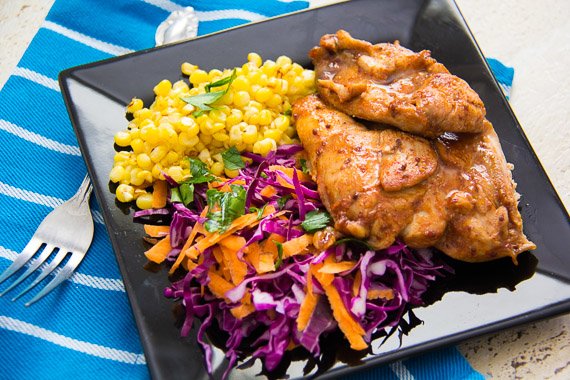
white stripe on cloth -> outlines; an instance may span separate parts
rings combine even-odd
[[[12,134],[23,139],[51,150],[66,154],[77,156],[82,156],[78,147],[58,142],[18,126],[8,121],[0,119],[0,129]]]
[[[204,11],[197,11],[196,15],[200,21],[213,21],[225,19],[240,19],[250,21],[257,21],[262,20],[268,18],[261,14],[255,13],[250,11],[237,9],[228,9],[226,10]]]
[[[264,15],[241,9],[227,9],[225,10],[201,11],[195,11],[196,15],[200,21],[213,21],[227,19],[241,19],[249,21],[258,21],[267,18]],[[142,0],[142,1],[160,8],[168,12],[173,12],[185,8],[168,0]]]
[[[29,80],[46,87],[55,91],[60,92],[59,85],[57,81],[41,74],[25,68],[16,67],[12,74],[13,75],[21,77]]]
[[[60,346],[90,355],[102,358],[130,364],[145,365],[146,361],[144,355],[82,341],[68,337],[32,324],[19,320],[5,316],[0,316],[0,327],[5,329],[24,334],[41,339]]]
[[[118,279],[100,277],[77,272],[76,272],[70,277],[69,281],[81,285],[101,290],[107,290],[111,291],[126,292],[122,281]],[[2,246],[0,246],[0,257],[10,261],[14,261],[18,254],[18,253]],[[40,267],[38,271],[42,270],[44,267]]]
[[[42,194],[27,190],[18,188],[2,182],[0,182],[0,194],[19,199],[25,201],[34,203],[53,208],[57,207],[65,202],[63,199],[47,195]],[[92,215],[95,222],[102,224],[104,224],[103,218],[100,212],[96,210],[92,210]]]
[[[133,50],[123,47],[102,41],[73,30],[67,28],[47,20],[43,23],[42,27],[62,35],[66,37],[103,52],[113,55],[120,55],[132,52]]]
[[[403,361],[400,361],[389,364],[389,366],[393,373],[401,380],[412,380],[415,378],[414,377],[405,366],[402,362]]]
[[[168,0],[141,0],[144,2],[162,9],[168,12],[172,12],[183,9],[184,7]]]

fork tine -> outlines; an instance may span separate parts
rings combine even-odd
[[[73,252],[70,258],[66,264],[56,276],[39,292],[29,301],[24,306],[29,306],[36,302],[42,298],[50,292],[56,287],[71,276],[76,268],[80,263],[85,255],[77,252]]]
[[[23,274],[18,278],[8,287],[0,293],[0,297],[2,296],[18,285],[23,281],[37,269],[40,265],[44,263],[54,250],[54,246],[47,243],[45,247],[39,257],[34,260],[29,266]]]
[[[5,280],[16,272],[26,264],[34,255],[43,243],[36,238],[32,237],[21,253],[17,256],[13,263],[0,275],[0,284]]]
[[[68,250],[60,249],[55,257],[41,272],[34,280],[34,281],[13,298],[12,297],[12,301],[16,300],[33,288],[52,272],[63,260],[68,253]]]

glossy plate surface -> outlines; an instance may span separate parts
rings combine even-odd
[[[569,218],[485,62],[475,42],[454,3],[442,0],[424,1],[402,0],[362,0],[303,12],[230,30],[183,43],[161,47],[66,70],[60,77],[63,94],[100,203],[136,320],[151,374],[156,379],[178,378],[207,379],[200,350],[193,335],[184,340],[180,339],[170,301],[161,296],[168,279],[164,271],[154,273],[145,269],[146,260],[143,255],[142,227],[132,223],[132,215],[117,206],[109,189],[108,174],[113,162],[113,134],[126,127],[125,107],[133,97],[140,97],[149,105],[153,98],[152,87],[162,79],[181,79],[180,64],[187,60],[206,69],[230,67],[243,64],[248,52],[256,51],[266,60],[286,55],[307,67],[311,65],[307,54],[323,34],[345,29],[355,37],[373,42],[400,41],[402,45],[416,51],[427,49],[453,73],[465,79],[479,94],[486,105],[488,118],[495,126],[508,161],[515,165],[514,176],[522,195],[520,206],[527,236],[539,247],[535,252],[521,255],[519,267],[507,260],[477,265],[454,264],[458,275],[438,284],[431,292],[432,304],[414,311],[424,323],[403,337],[402,346],[395,335],[379,348],[381,339],[372,343],[374,354],[363,358],[339,357],[352,365],[332,361],[323,377],[334,377],[485,333],[570,311],[570,225]],[[258,361],[251,368],[234,370],[229,378],[240,379],[253,377],[261,370]],[[303,377],[303,362],[293,362],[287,370],[291,378]],[[222,351],[215,349],[214,358],[217,379],[225,367]],[[342,351],[341,344],[330,352]]]

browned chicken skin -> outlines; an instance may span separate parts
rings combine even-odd
[[[322,36],[319,47],[313,48],[309,54],[313,61],[316,71],[318,91],[324,101],[335,108],[355,117],[388,124],[408,132],[427,137],[436,137],[445,132],[481,132],[485,130],[484,124],[485,108],[480,98],[465,81],[453,75],[441,64],[431,57],[429,51],[415,53],[395,43],[382,43],[374,45],[368,42],[352,38],[348,32],[340,30],[335,34]]]
[[[496,135],[490,123],[485,120],[482,133],[463,136],[448,133],[433,141],[392,129],[368,129],[345,114],[327,106],[315,95],[298,100],[293,108],[298,133],[308,155],[312,176],[317,183],[320,196],[335,221],[335,228],[344,233],[366,240],[377,249],[389,247],[398,237],[412,247],[418,248],[434,246],[450,256],[463,261],[478,262],[506,256],[514,258],[523,251],[536,248],[522,233],[522,221],[517,208],[516,192]]]

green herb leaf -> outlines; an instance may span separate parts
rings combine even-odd
[[[182,98],[180,99],[192,105],[197,108],[201,111],[209,111],[215,109],[209,105],[220,99],[225,93],[225,91],[217,91],[213,92],[210,92]]]
[[[192,114],[196,117],[200,115],[205,111],[209,111],[215,109],[212,105],[214,103],[227,93],[233,81],[237,76],[235,68],[231,75],[218,81],[211,83],[205,86],[205,93],[181,98],[184,101],[190,104],[199,109],[199,110]],[[225,90],[210,92],[211,88],[220,87],[227,84],[227,86]]]
[[[245,164],[239,152],[235,146],[225,151],[221,154],[225,168],[229,170],[237,170],[245,167]]]
[[[368,249],[373,250],[375,249],[371,246],[365,241],[359,239],[353,238],[347,237],[349,238],[345,238],[337,240],[334,245],[338,245],[346,243],[355,243],[363,245],[367,247]]]
[[[181,201],[182,201],[184,205],[188,207],[193,201],[194,199],[194,184],[187,182],[180,184],[179,189]]]
[[[194,184],[210,182],[216,179],[216,177],[210,173],[205,163],[198,159],[194,158],[189,158],[191,178],[184,182],[186,182]]]
[[[179,202],[177,203],[182,203],[183,201],[181,196],[180,191],[178,187],[174,188],[172,188],[170,194],[170,200],[172,203]]]
[[[279,210],[283,209],[283,208],[288,200],[292,198],[293,197],[289,194],[286,195],[278,199],[277,202],[279,209]]]
[[[236,69],[234,69],[229,77],[226,77],[215,82],[210,83],[205,86],[205,90],[208,94],[209,93],[211,89],[216,87],[220,87],[227,84],[231,84],[236,77],[237,75]],[[224,93],[228,91],[229,85],[224,92]]]
[[[305,231],[311,233],[324,228],[331,222],[331,218],[329,214],[323,211],[314,210],[307,213],[304,220],[301,225]]]
[[[304,174],[310,174],[309,169],[307,165],[307,160],[303,159],[300,159],[301,169]]]
[[[275,270],[279,270],[277,269],[282,265],[283,259],[283,248],[282,243],[274,240],[273,241],[276,245],[277,246],[278,256],[277,260],[275,264]]]
[[[206,192],[207,202],[209,211],[205,217],[209,220],[205,223],[205,227],[208,232],[218,232],[223,233],[234,220],[245,213],[245,209],[246,191],[243,186],[237,185],[230,185],[231,192],[222,192],[215,189],[211,189]]]
[[[288,116],[292,116],[292,109],[290,108],[286,110],[283,113],[283,115]]]

